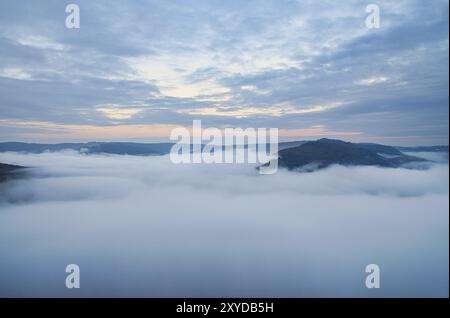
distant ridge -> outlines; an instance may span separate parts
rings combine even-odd
[[[16,165],[12,165],[8,164],[0,163],[0,182],[2,182],[8,179],[15,178],[16,178],[22,175],[25,167],[20,166]]]
[[[92,154],[100,153],[124,155],[164,155],[169,153],[174,143],[148,143],[126,142],[102,142],[70,143],[46,144],[35,143],[13,142],[2,142],[0,145],[0,152],[7,152],[5,151],[32,153],[52,152],[66,150],[73,150],[81,153]],[[437,146],[405,147],[395,147],[372,143],[348,143],[363,149],[387,156],[404,156],[404,152],[448,152],[448,146]],[[279,152],[288,149],[296,148],[303,145],[315,141],[294,141],[290,142],[280,142],[278,145]],[[324,138],[317,141],[332,140]]]
[[[408,147],[395,147],[399,150],[403,152],[449,152],[449,146],[441,145],[437,146],[428,146]]]
[[[124,142],[99,142],[77,143],[42,144],[36,143],[10,142],[0,143],[0,152],[10,151],[13,152],[39,153],[46,152],[52,152],[66,150],[73,150],[82,153],[97,153],[118,154],[122,155],[126,154],[131,155],[164,155],[169,153],[174,143],[146,143]],[[304,143],[307,141],[294,141],[292,142],[287,142],[279,143],[279,150],[294,147]]]
[[[17,152],[40,153],[48,151],[52,152],[66,150],[74,150],[83,153],[104,153],[126,155],[124,154],[133,155],[163,155],[169,153],[173,143],[145,143],[123,142],[99,142],[77,143],[44,144],[15,142],[6,142],[4,143],[0,143],[0,152],[9,151]]]
[[[393,147],[375,144],[361,144],[323,138],[316,141],[307,142],[299,146],[279,151],[279,166],[292,170],[312,171],[330,166],[336,164],[347,166],[366,165],[370,166],[391,167],[398,167],[404,164],[414,162],[423,162],[427,160],[420,158],[406,155]]]

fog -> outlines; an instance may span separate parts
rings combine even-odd
[[[449,159],[448,156],[448,152],[405,152],[405,154],[422,158],[433,161],[437,163],[448,163]]]
[[[434,297],[448,297],[448,222],[449,213],[448,164],[441,161],[421,170],[368,167],[350,167],[335,166],[311,173],[297,173],[280,169],[275,175],[260,175],[253,165],[209,164],[172,164],[167,156],[148,157],[105,155],[86,155],[69,151],[39,154],[0,153],[0,162],[28,166],[30,177],[0,184],[0,296],[119,297]],[[65,288],[65,266],[72,263],[79,264],[81,272],[81,289]],[[380,289],[367,289],[365,285],[365,266],[373,263],[378,264],[381,271]]]

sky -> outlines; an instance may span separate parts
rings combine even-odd
[[[369,1],[354,0],[336,1],[251,0],[121,1],[71,1],[80,7],[80,29],[70,29],[65,26],[65,6],[71,2],[46,0],[42,1],[0,1],[0,141],[62,142],[67,141],[166,141],[172,129],[178,126],[192,127],[192,120],[200,119],[205,127],[278,128],[282,139],[289,140],[315,139],[325,137],[399,145],[421,145],[448,144],[449,88],[449,69],[448,0]],[[380,28],[366,28],[366,6],[371,2],[380,7]]]

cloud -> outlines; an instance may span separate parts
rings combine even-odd
[[[358,130],[368,138],[411,140],[413,135],[424,144],[448,143],[448,60],[448,1],[436,1],[429,5],[419,1],[381,2],[381,29],[370,30],[365,27],[365,4],[360,1],[341,3],[326,1],[248,1],[244,4],[238,1],[190,1],[177,5],[155,0],[119,3],[79,1],[82,16],[81,29],[71,30],[64,28],[65,4],[52,1],[14,3],[0,6],[0,91],[0,117],[21,121],[43,121],[55,124],[85,124],[108,125],[112,120],[95,110],[98,104],[120,105],[124,107],[146,106],[138,115],[120,119],[129,124],[185,124],[194,116],[208,124],[219,126],[238,126],[250,122],[266,127],[277,127],[281,129],[302,129],[316,125],[323,125],[334,131]],[[308,111],[311,105],[329,105],[341,101],[344,107],[322,109],[319,113]],[[285,107],[282,116],[272,116],[274,109]],[[14,136],[15,128],[1,127],[9,134]]]
[[[16,40],[19,44],[27,47],[31,47],[39,49],[49,49],[58,51],[62,51],[67,48],[63,45],[53,40],[42,36],[26,36],[22,38],[17,38]]]
[[[316,105],[308,107],[295,107],[288,105],[280,105],[276,107],[262,108],[258,108],[254,107],[252,108],[248,107],[240,109],[231,109],[203,108],[199,108],[191,110],[180,111],[181,113],[185,112],[192,115],[201,115],[220,116],[242,118],[248,117],[253,115],[268,116],[279,116],[291,114],[303,114],[307,113],[322,112],[334,108],[341,106],[344,103],[338,102],[322,105]]]
[[[358,85],[369,86],[380,84],[388,81],[389,80],[387,77],[381,76],[377,76],[379,77],[372,77],[360,80],[357,83]]]
[[[422,158],[435,162],[440,163],[448,163],[449,159],[448,152],[406,152],[405,154]]]
[[[427,170],[389,169],[370,167],[347,168],[336,166],[313,173],[299,174],[282,170],[271,176],[260,176],[252,165],[173,165],[167,156],[143,157],[104,155],[82,155],[70,152],[31,154],[1,153],[0,161],[35,167],[33,178],[3,184],[0,190],[0,251],[3,260],[0,264],[0,296],[68,296],[249,297],[316,297],[360,296],[367,297],[448,296],[448,164],[437,164]],[[64,289],[65,265],[75,263],[81,266],[81,290]],[[381,266],[381,290],[365,289],[365,265],[375,263]]]
[[[28,73],[24,71],[19,68],[6,68],[0,71],[0,76],[3,77],[20,80],[26,80],[31,78],[31,75]]]
[[[97,141],[102,141],[139,140],[147,142],[154,140],[165,140],[168,135],[170,135],[171,131],[180,126],[151,124],[149,125],[128,125],[119,123],[112,125],[99,126],[91,125],[60,125],[47,122],[42,122],[36,121],[30,122],[4,121],[0,120],[0,123],[6,126],[10,126],[16,128],[14,135],[19,136],[24,139],[31,140],[37,142],[45,138],[53,142],[62,142],[69,141],[73,142],[82,141],[87,142],[92,140],[92,136],[99,136]],[[6,134],[2,136],[5,140],[11,139],[11,135]]]
[[[122,108],[114,107],[114,105],[107,105],[104,107],[98,107],[96,110],[104,114],[107,118],[120,120],[132,118],[135,115],[142,111],[142,109],[136,108]]]

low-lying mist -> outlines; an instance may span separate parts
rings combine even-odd
[[[84,155],[69,151],[65,152],[36,154],[0,153],[0,162],[30,167],[30,177],[0,184],[0,296],[45,296],[78,297],[86,296],[195,297],[448,297],[448,262],[449,172],[447,163],[435,163],[425,170],[333,166],[313,173],[297,173],[280,169],[275,175],[259,175],[254,165],[206,164],[172,164],[168,156],[147,157],[106,155]],[[79,264],[81,271],[81,289],[65,289],[65,266],[71,263]],[[381,271],[381,289],[367,289],[365,285],[365,266],[372,263],[379,264]]]

